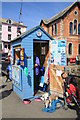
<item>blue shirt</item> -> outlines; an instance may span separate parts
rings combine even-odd
[[[35,67],[35,75],[39,75],[39,70],[40,62],[38,57],[36,56],[35,60],[35,64],[39,65]]]

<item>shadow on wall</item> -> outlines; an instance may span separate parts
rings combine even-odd
[[[31,81],[31,77],[28,73],[27,80],[28,78],[28,84],[31,88],[32,84]]]

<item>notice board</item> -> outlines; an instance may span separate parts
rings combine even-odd
[[[51,41],[50,42],[50,90],[52,93],[56,92],[61,98],[63,95],[63,85],[62,87],[63,81],[61,75],[64,71],[66,61],[64,60],[66,60],[65,57],[65,40],[53,40]]]

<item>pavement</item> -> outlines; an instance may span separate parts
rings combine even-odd
[[[12,86],[11,82],[8,81],[6,84],[5,80],[6,82],[6,77],[0,77],[0,108],[2,107],[2,109],[0,109],[0,116],[2,115],[2,118],[71,118],[75,119],[80,117],[78,116],[76,111],[72,109],[65,110],[62,108],[57,109],[54,113],[42,112],[42,108],[44,108],[44,104],[43,101],[37,102],[33,101],[35,100],[31,101],[31,103],[27,105],[26,106],[23,102],[16,94],[16,92],[15,94],[13,90],[12,92]],[[1,95],[2,93],[2,97]]]

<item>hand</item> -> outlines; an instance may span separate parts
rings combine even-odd
[[[35,64],[35,68],[36,67],[39,65]]]

